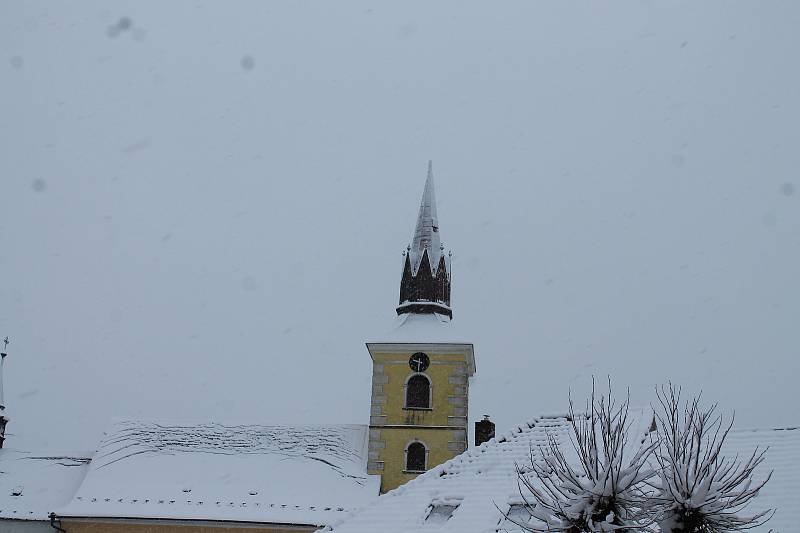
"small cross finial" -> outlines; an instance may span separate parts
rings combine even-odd
[[[8,344],[10,344],[9,337],[7,336],[5,336],[4,340],[3,338],[4,347],[3,352],[3,356],[7,355],[6,354]]]

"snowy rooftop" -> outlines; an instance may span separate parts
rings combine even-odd
[[[790,428],[766,429],[745,429],[733,430],[726,441],[726,453],[731,454],[738,453],[740,457],[749,455],[758,446],[760,450],[768,446],[764,463],[759,467],[762,475],[773,469],[772,477],[755,500],[749,510],[753,512],[770,508],[777,509],[775,516],[762,528],[752,531],[767,531],[772,528],[776,533],[787,533],[798,530],[800,522],[800,426]]]
[[[547,433],[553,434],[564,443],[568,438],[569,422],[561,416],[539,418],[504,435],[469,451],[433,469],[404,485],[380,497],[376,502],[356,513],[334,528],[335,533],[356,533],[380,530],[386,533],[424,531],[435,521],[440,521],[437,531],[470,532],[491,532],[499,526],[501,516],[495,504],[504,510],[519,500],[515,462],[523,463],[529,455],[531,446],[546,445]],[[450,518],[442,520],[432,510],[438,505],[457,505]]]
[[[88,468],[89,454],[71,454],[67,456],[57,456],[38,454],[8,449],[0,449],[0,519],[39,520],[46,520],[52,510],[67,503],[74,494],[85,475]]]
[[[405,485],[380,497],[372,504],[348,517],[333,528],[334,533],[371,533],[377,530],[387,533],[425,531],[434,525],[439,532],[480,533],[520,529],[506,520],[501,515],[521,503],[515,464],[528,464],[532,448],[537,453],[537,446],[546,444],[547,434],[554,435],[561,443],[568,442],[570,431],[569,423],[565,417],[554,416],[538,418],[438,466]],[[779,532],[795,531],[800,519],[800,502],[797,497],[800,492],[800,428],[780,430],[734,430],[728,437],[726,453],[746,455],[757,446],[771,446],[759,473],[765,475],[771,469],[775,470],[773,477],[751,507],[751,511],[777,506],[778,511],[764,531],[771,528]]]
[[[462,332],[457,323],[450,320],[448,316],[431,313],[427,314],[420,314],[408,313],[397,317],[388,332],[382,334],[379,338],[382,343],[417,343],[421,342],[432,343],[451,343],[472,344],[471,335],[467,332]]]
[[[164,423],[126,420],[115,423],[106,435],[93,459],[89,472],[71,502],[55,512],[60,516],[91,517],[222,520],[267,523],[320,525],[330,523],[345,512],[365,504],[378,494],[379,478],[366,475],[367,426],[357,425],[327,426],[285,426]]]
[[[465,340],[468,336],[461,333],[459,328],[453,324],[447,316],[432,313],[426,314],[407,313],[396,317],[392,329],[380,336],[381,342],[367,342],[368,351],[372,354],[374,349],[398,349],[398,345],[411,345],[412,349],[426,350],[433,353],[439,350],[446,351],[451,348],[456,348],[460,351],[466,350],[468,373],[470,377],[476,373],[476,367],[473,343]],[[403,346],[400,350],[409,348],[409,346]]]

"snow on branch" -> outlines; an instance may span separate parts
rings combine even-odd
[[[659,525],[662,533],[726,533],[746,530],[763,525],[774,513],[774,509],[747,516],[742,514],[749,503],[770,479],[772,471],[760,482],[754,482],[754,471],[762,463],[766,450],[755,449],[748,458],[726,457],[722,454],[723,445],[733,425],[733,416],[727,424],[718,413],[716,403],[704,411],[700,405],[700,395],[681,404],[681,390],[671,384],[656,390],[662,412],[656,414],[658,429],[662,436],[655,457],[659,466],[659,483],[652,485],[655,490],[651,505],[659,510]]]
[[[529,465],[517,466],[520,493],[533,520],[524,523],[507,515],[506,519],[526,531],[578,533],[585,532],[637,532],[654,531],[655,515],[648,506],[647,482],[656,476],[656,471],[647,464],[659,442],[636,439],[630,442],[629,396],[619,404],[614,400],[609,383],[609,393],[605,396],[597,396],[593,385],[591,396],[587,401],[585,413],[576,413],[571,397],[569,412],[572,450],[564,448],[555,435],[549,434],[546,445],[531,450]],[[569,452],[574,450],[576,458]]]

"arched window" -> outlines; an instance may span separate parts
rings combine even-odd
[[[426,376],[422,374],[415,374],[407,381],[406,388],[406,408],[430,408],[430,382]]]
[[[426,470],[426,458],[427,452],[425,446],[420,442],[413,442],[408,447],[406,451],[406,470],[418,472]]]

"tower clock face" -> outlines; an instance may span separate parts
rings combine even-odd
[[[421,352],[417,352],[412,355],[409,360],[409,365],[412,370],[416,372],[422,372],[426,370],[430,364],[430,360],[427,354]]]

